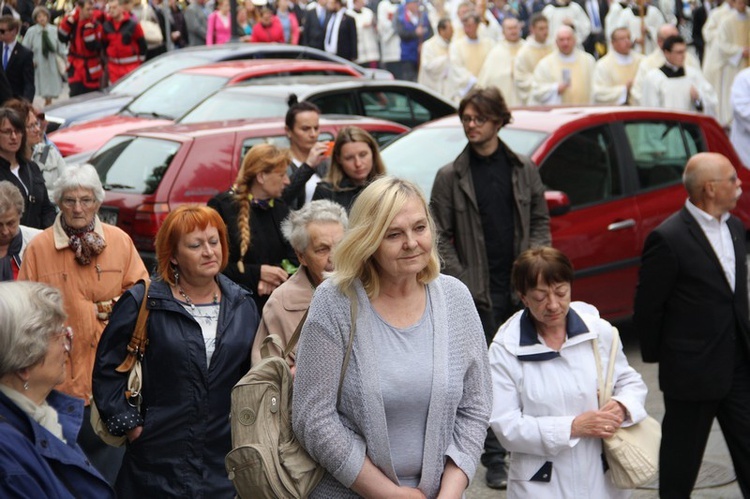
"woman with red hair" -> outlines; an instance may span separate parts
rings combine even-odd
[[[226,226],[217,212],[211,208],[185,205],[170,213],[156,236],[157,273],[145,296],[145,284],[138,283],[119,300],[99,343],[93,375],[93,394],[102,419],[113,435],[126,435],[129,442],[115,487],[118,497],[196,497],[229,498],[234,497],[234,489],[226,474],[224,458],[231,448],[229,415],[231,389],[250,368],[250,352],[259,321],[256,307],[249,293],[221,274],[228,261]],[[148,300],[148,343],[142,363],[143,388],[140,408],[132,406],[124,396],[129,375],[115,371],[123,360],[144,299]]]

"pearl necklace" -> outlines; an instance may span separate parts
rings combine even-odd
[[[185,301],[191,308],[193,310],[195,310],[195,305],[192,300],[184,291],[179,285],[178,287],[178,291]],[[218,292],[214,290],[213,297],[213,304],[215,305],[219,303],[218,296]]]

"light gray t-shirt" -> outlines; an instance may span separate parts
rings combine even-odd
[[[374,323],[373,338],[377,349],[381,390],[385,409],[391,456],[395,471],[401,485],[415,487],[419,484],[421,475],[426,426],[431,396],[433,372],[433,338],[432,311],[428,292],[424,314],[416,324],[403,329],[390,326],[373,308],[373,312],[377,319]]]
[[[216,347],[216,335],[218,327],[218,321],[220,308],[220,304],[201,304],[193,306],[180,302],[183,306],[192,316],[201,327],[206,353],[207,366],[210,366],[211,360]]]

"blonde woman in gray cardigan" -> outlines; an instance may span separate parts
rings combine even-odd
[[[334,254],[335,273],[316,289],[298,349],[292,414],[295,434],[312,457],[328,471],[310,498],[386,497],[391,498],[460,498],[475,472],[484,441],[492,399],[489,369],[483,330],[468,289],[456,279],[439,274],[435,227],[423,196],[414,184],[390,176],[373,181],[359,196],[350,213],[350,228]],[[349,295],[357,301],[356,332],[338,407],[337,400],[338,377],[350,335],[351,311]]]

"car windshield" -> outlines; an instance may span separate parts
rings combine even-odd
[[[136,116],[169,119],[175,120],[212,93],[226,84],[228,80],[226,77],[177,73],[162,80],[147,90],[123,109],[124,113]]]
[[[180,142],[142,137],[124,136],[117,136],[104,145],[89,162],[96,168],[105,190],[111,190],[132,193],[151,194],[155,192],[166,171],[180,147]]]
[[[244,94],[240,97],[234,92],[218,92],[205,100],[181,118],[179,122],[185,124],[221,120],[281,117],[285,116],[288,108],[285,98],[278,96]]]
[[[381,155],[389,174],[393,174],[417,183],[424,193],[429,197],[435,176],[439,168],[453,161],[466,146],[467,140],[461,127],[419,129],[411,132],[401,138],[394,141],[382,150]],[[530,155],[546,137],[546,133],[535,131],[507,128],[503,128],[499,134],[502,139],[514,152],[525,155]],[[434,146],[439,143],[439,147]]]
[[[111,87],[109,93],[113,95],[118,95],[133,96],[138,95],[162,79],[180,70],[205,64],[209,62],[205,57],[200,57],[194,54],[177,52],[170,52],[168,56],[159,57],[150,62],[139,67],[120,80],[115,85]]]

